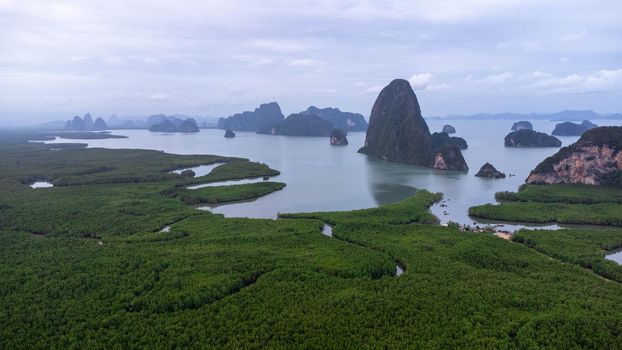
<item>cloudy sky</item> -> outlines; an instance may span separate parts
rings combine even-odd
[[[169,113],[221,116],[248,109],[268,101],[278,101],[286,114],[303,110],[309,105],[334,106],[368,115],[378,91],[393,78],[409,79],[419,98],[425,116],[483,112],[549,112],[567,109],[593,109],[602,113],[622,112],[622,2],[618,0],[340,0],[180,0],[74,1],[0,0],[0,122],[8,123],[63,119],[88,112],[98,116],[127,116]]]

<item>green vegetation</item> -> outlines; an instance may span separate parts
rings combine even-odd
[[[193,183],[206,183],[218,181],[233,180],[240,179],[277,176],[280,172],[271,168],[266,164],[255,162],[250,162],[246,160],[232,159],[232,160],[215,168],[207,175],[191,179]]]
[[[331,224],[337,224],[340,222],[362,222],[366,224],[371,223],[398,224],[407,224],[415,222],[428,223],[435,223],[439,220],[427,210],[433,203],[441,199],[442,195],[438,193],[434,194],[424,190],[419,190],[416,195],[398,203],[383,206],[376,208],[336,212],[328,212],[280,214],[281,218],[295,218],[318,219]]]
[[[555,184],[551,185],[526,185],[518,192],[499,192],[494,195],[496,199],[502,201],[518,201],[527,202],[529,201],[547,203],[588,204],[603,203],[622,203],[622,189],[618,189],[606,187],[577,184]]]
[[[528,185],[522,186],[519,192],[502,192],[496,193],[495,198],[503,203],[499,205],[486,204],[469,208],[469,215],[476,217],[496,220],[524,222],[543,223],[555,222],[569,224],[584,224],[614,226],[622,226],[622,190],[608,187],[584,185],[580,184],[556,184],[554,185]]]
[[[514,234],[512,238],[515,242],[522,243],[547,255],[560,260],[579,265],[586,268],[591,269],[597,274],[609,279],[622,283],[622,266],[612,261],[605,259],[604,256],[610,251],[622,247],[622,230],[569,230],[547,231],[541,230],[529,231],[523,230]]]
[[[591,205],[556,203],[517,202],[515,203],[506,203],[499,205],[488,204],[469,208],[469,215],[476,217],[496,220],[507,221],[541,223],[558,222],[556,223],[575,224],[600,225],[613,226],[622,226],[622,207],[618,204],[597,204]]]
[[[458,228],[430,225],[437,220],[427,208],[441,196],[422,190],[403,202],[377,208],[335,213],[285,214],[278,220],[227,218],[187,207],[180,198],[188,192],[230,200],[266,187],[266,191],[284,185],[273,182],[186,190],[187,184],[278,173],[259,163],[214,156],[179,156],[150,151],[79,149],[52,151],[46,145],[22,143],[28,137],[0,137],[0,225],[0,349],[80,349],[209,348],[219,349],[312,348],[358,349],[362,348],[491,349],[581,348],[614,349],[622,345],[622,285],[601,278],[579,266],[551,260],[524,245],[512,243],[487,234],[460,232]],[[616,246],[620,237],[612,230],[610,236],[596,237],[582,246],[582,235],[558,245],[578,245],[577,251]],[[226,162],[198,180],[167,173],[172,170],[211,162]],[[23,179],[48,179],[56,185],[52,188],[31,189]],[[333,239],[319,233],[324,221],[333,224]],[[405,274],[394,276],[395,260],[405,267]],[[172,224],[170,232],[159,232],[163,226]],[[569,248],[563,254],[573,257]]]
[[[186,189],[177,191],[175,195],[180,197],[185,204],[192,205],[205,203],[210,204],[218,204],[230,202],[246,200],[260,197],[281,189],[285,187],[285,183],[275,182],[259,182],[257,183],[234,185],[206,187],[190,190]]]

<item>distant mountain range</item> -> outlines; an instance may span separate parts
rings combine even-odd
[[[601,114],[597,113],[592,110],[567,110],[559,112],[546,114],[544,113],[530,113],[526,114],[516,113],[498,113],[494,114],[488,113],[483,113],[467,115],[453,115],[428,117],[427,120],[489,120],[541,120],[564,121],[580,121],[594,119],[622,119],[622,114]]]
[[[247,131],[256,132],[284,121],[285,119],[277,102],[263,104],[254,110],[235,114],[225,118],[220,118],[209,116],[191,116],[180,114],[167,115],[159,114],[146,117],[120,117],[113,115],[105,121],[101,117],[95,120],[102,119],[97,126],[98,130],[104,126],[108,129],[147,129],[156,124],[162,123],[165,117],[174,120],[184,120],[192,118],[200,128],[210,128],[231,129],[237,131]],[[426,120],[540,120],[565,121],[578,121],[598,119],[622,119],[622,113],[610,114],[602,114],[589,110],[566,110],[555,113],[482,113],[466,115],[454,115],[425,117]],[[311,106],[306,110],[297,114],[304,115],[315,115],[333,124],[333,127],[349,131],[365,131],[368,125],[365,117],[358,113],[345,112],[337,108],[319,108]],[[63,121],[51,121],[37,125],[38,128],[49,130],[61,130],[69,128],[73,130],[80,130],[83,126],[87,131],[95,127],[95,122],[90,123],[92,119],[88,113],[85,118],[81,118],[85,125],[76,120]],[[72,125],[74,121],[78,122],[76,126]]]

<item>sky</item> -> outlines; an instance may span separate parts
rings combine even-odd
[[[394,78],[408,79],[417,94],[424,116],[492,112],[552,112],[568,109],[592,109],[602,113],[622,112],[622,0],[347,0],[339,1],[317,0],[177,0],[74,1],[0,0],[0,124],[32,123],[90,113],[96,116],[142,116],[156,113],[221,116],[252,109],[264,102],[277,101],[286,115],[306,109],[309,105],[336,107],[368,116],[378,92]]]

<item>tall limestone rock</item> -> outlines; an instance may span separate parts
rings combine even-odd
[[[432,144],[430,131],[422,116],[417,98],[408,81],[403,79],[395,79],[381,91],[372,108],[364,147],[359,152],[379,157],[387,160],[425,166],[432,164]]]
[[[446,170],[468,171],[468,168],[460,150],[457,146],[447,143],[437,144],[433,142],[428,126],[422,116],[417,98],[408,81],[401,79],[396,79],[383,89],[375,102],[371,112],[365,143],[359,152],[396,162],[400,162]]]

